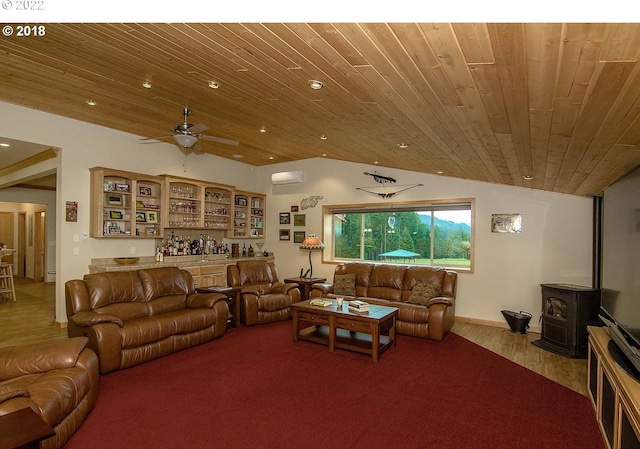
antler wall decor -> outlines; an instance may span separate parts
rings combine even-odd
[[[423,186],[423,184],[400,185],[396,186],[391,192],[390,187],[385,184],[391,184],[396,182],[396,179],[376,173],[363,172],[365,175],[370,176],[378,183],[383,184],[382,186],[362,187],[357,187],[356,190],[360,190],[374,195],[384,199],[388,199],[394,197],[398,194],[405,191],[416,187]]]

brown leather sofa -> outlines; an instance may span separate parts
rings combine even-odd
[[[242,323],[248,326],[285,320],[291,317],[291,304],[300,301],[301,295],[298,284],[279,282],[278,273],[274,263],[263,260],[253,259],[239,261],[234,265],[227,266],[227,285],[241,288],[241,313]]]
[[[42,441],[40,447],[44,449],[61,448],[81,425],[96,403],[99,383],[99,369],[97,355],[86,347],[88,340],[84,338],[74,338],[66,340],[0,348],[0,415],[8,414],[25,408],[30,407],[55,431],[55,435]]]
[[[85,275],[83,279],[66,281],[65,288],[69,337],[86,336],[89,340],[89,347],[97,353],[102,374],[129,367],[219,338],[224,335],[229,311],[225,296],[219,293],[196,293],[193,279],[190,273],[175,267],[157,268],[99,273]]]
[[[364,263],[343,263],[335,267],[334,283],[314,284],[311,288],[310,298],[325,297],[335,298],[334,285],[336,280],[340,281],[354,279],[355,285],[351,296],[342,294],[346,301],[357,298],[368,303],[399,308],[396,323],[396,331],[401,334],[439,341],[443,340],[451,329],[454,321],[457,272],[442,268],[433,267]],[[432,285],[436,296],[415,303],[412,295],[419,287]]]

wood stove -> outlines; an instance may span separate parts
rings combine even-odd
[[[532,343],[538,347],[563,356],[573,358],[587,358],[588,339],[587,326],[598,325],[598,316],[600,304],[600,289],[592,288],[569,284],[541,284],[542,290],[542,326],[541,339]]]

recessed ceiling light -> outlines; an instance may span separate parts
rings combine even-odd
[[[210,88],[215,89],[219,88],[219,83],[218,83],[214,81],[210,81],[208,84]]]
[[[534,178],[533,176],[529,175],[523,175],[523,179],[528,180],[533,180]]]
[[[377,161],[374,161],[374,164],[377,165],[379,164],[379,161],[375,160]]]
[[[442,174],[445,172],[442,170],[437,170],[436,173],[438,174]]]
[[[319,89],[323,88],[324,84],[321,81],[317,80],[309,80],[308,83],[311,88],[315,90],[319,90]]]
[[[266,133],[267,129],[266,131],[266,127],[262,126],[259,131],[262,133]]]
[[[327,157],[327,153],[322,153],[322,157]]]
[[[95,101],[91,100],[87,100],[86,103],[90,106],[94,106],[98,104]]]
[[[404,143],[401,143],[397,144],[398,147],[402,149],[406,149],[408,146],[408,145]]]
[[[320,138],[320,140],[327,140],[327,136],[325,135],[321,135]]]
[[[269,156],[269,160],[273,160],[274,158],[274,156]]]
[[[0,146],[3,147],[8,147],[11,145],[7,143],[0,143]]]
[[[151,83],[150,83],[146,81],[142,83],[142,86],[145,88],[150,89],[152,87]]]
[[[244,158],[243,157],[243,155],[241,154],[233,154],[232,157],[238,159]]]

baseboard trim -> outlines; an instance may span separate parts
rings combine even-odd
[[[484,325],[489,326],[507,329],[510,329],[509,325],[504,322],[498,322],[489,320],[485,320],[474,318],[456,316],[455,321],[464,323]],[[529,327],[526,332],[536,333],[541,334],[541,327],[537,326],[538,327]]]

